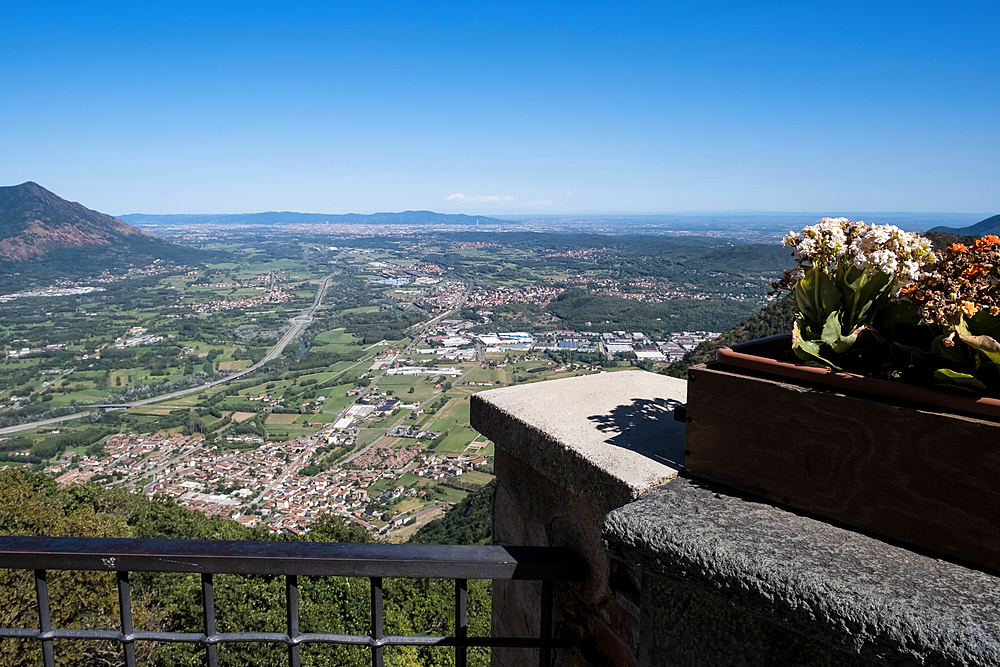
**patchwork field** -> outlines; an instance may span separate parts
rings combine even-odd
[[[250,366],[251,362],[248,360],[243,360],[239,361],[228,361],[219,363],[219,370],[228,371],[237,371],[242,370]]]
[[[280,424],[286,425],[295,423],[302,415],[295,413],[271,413],[266,419],[265,423],[269,425]]]

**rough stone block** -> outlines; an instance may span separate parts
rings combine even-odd
[[[624,372],[554,381],[480,393],[472,397],[472,425],[496,443],[494,466],[497,482],[493,518],[493,538],[495,544],[569,547],[588,561],[589,575],[583,582],[561,582],[556,585],[555,635],[581,639],[581,649],[555,651],[555,664],[568,666],[609,664],[638,665],[638,570],[621,567],[615,572],[602,544],[600,528],[607,512],[630,501],[643,492],[675,477],[683,451],[684,425],[673,420],[672,409],[685,401],[684,381],[644,372]],[[493,628],[494,636],[536,635],[539,627],[541,587],[533,582],[498,582],[494,585]],[[509,649],[493,651],[494,666],[503,667],[537,664],[537,652]]]

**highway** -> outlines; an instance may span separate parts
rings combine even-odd
[[[313,304],[300,315],[291,319],[292,327],[288,331],[262,360],[248,368],[225,377],[194,387],[150,398],[123,404],[94,404],[82,407],[86,411],[39,421],[7,427],[0,429],[0,435],[8,434],[85,417],[90,409],[98,408],[121,409],[136,407],[171,399],[203,391],[209,388],[235,380],[254,372],[280,355],[286,346],[306,327],[312,322],[314,313],[321,303],[332,276],[327,276],[317,291]]]

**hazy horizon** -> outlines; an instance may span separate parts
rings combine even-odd
[[[195,211],[168,213],[156,213],[141,211],[135,211],[127,213],[110,213],[116,217],[141,215],[158,216],[200,216],[223,215],[290,214],[323,215],[368,215],[425,211],[440,214],[456,214],[504,219],[548,218],[579,217],[584,218],[613,216],[620,217],[679,216],[721,215],[817,215],[834,217],[842,215],[846,217],[853,215],[902,215],[943,216],[954,215],[971,218],[981,215],[987,217],[997,214],[993,212],[925,211],[844,211],[833,213],[818,211],[790,211],[777,210],[769,211],[749,209],[715,210],[641,211],[636,212],[622,211],[598,211],[527,213],[514,213],[504,214],[468,211],[451,211],[415,208],[407,208],[398,210],[342,211],[268,210],[248,211]]]
[[[502,223],[511,225],[509,231],[576,232],[621,234],[704,233],[711,232],[717,236],[731,231],[733,238],[750,236],[775,240],[791,230],[815,223],[828,214],[816,212],[702,212],[635,214],[575,214],[495,215],[460,214],[468,218],[482,218],[484,224],[444,220],[421,223],[429,226],[450,224],[456,228],[491,232]],[[369,214],[347,213],[318,213],[290,211],[190,214],[120,214],[121,218],[132,224],[153,228],[173,225],[224,224],[249,224],[263,226],[322,226],[323,222],[346,224],[341,218],[347,216],[392,216],[415,211],[393,212],[386,211]],[[985,214],[934,212],[841,212],[828,215],[843,216],[876,224],[893,224],[909,231],[921,232],[938,226],[960,228],[974,224],[992,216]],[[297,215],[315,218],[331,217],[331,221],[294,219]],[[414,226],[401,220],[387,224]],[[271,218],[267,220],[249,220],[258,216]],[[285,214],[289,220],[279,220]],[[443,213],[430,211],[436,216]]]

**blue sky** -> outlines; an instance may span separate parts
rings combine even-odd
[[[34,180],[60,195],[111,214],[292,210],[336,213],[418,209],[486,214],[714,211],[942,211],[996,213],[1000,210],[1000,2],[836,2],[478,3],[27,3],[0,1],[0,185]]]

